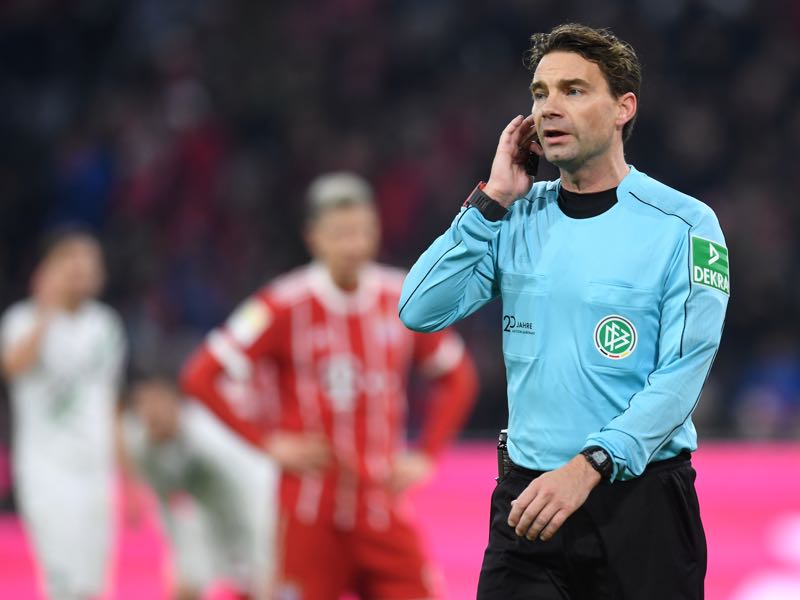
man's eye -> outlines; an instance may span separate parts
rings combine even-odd
[[[541,100],[545,98],[545,94],[540,92],[535,92],[534,94],[533,92],[533,97],[534,101],[536,101]]]
[[[574,96],[578,96],[582,94],[583,93],[581,89],[575,88],[570,88],[568,91],[568,95]]]

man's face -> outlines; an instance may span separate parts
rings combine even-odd
[[[532,110],[537,131],[547,161],[569,172],[574,172],[588,161],[609,151],[618,128],[619,102],[611,93],[607,82],[598,65],[573,52],[558,51],[544,55],[535,71],[531,87],[534,102]]]
[[[100,292],[104,281],[104,270],[101,252],[98,244],[92,239],[87,237],[76,237],[62,243],[47,260],[45,267],[49,272],[51,277],[58,279],[65,300],[71,302],[79,302],[95,296]]]
[[[176,390],[165,382],[155,380],[138,383],[131,393],[131,399],[135,413],[145,427],[149,440],[157,444],[169,441],[177,434],[179,423],[180,399]]]
[[[380,224],[375,210],[371,205],[356,204],[326,210],[309,226],[307,239],[309,248],[313,256],[329,269],[334,280],[338,283],[355,283],[360,269],[368,262],[374,259],[378,251],[380,236]]]

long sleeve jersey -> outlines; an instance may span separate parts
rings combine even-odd
[[[503,301],[502,331],[509,409],[509,454],[515,463],[532,469],[549,470],[562,466],[583,448],[601,445],[615,461],[611,480],[640,476],[649,462],[696,450],[697,436],[691,418],[719,345],[730,291],[727,248],[716,217],[708,206],[663,184],[632,168],[617,188],[617,203],[601,214],[580,220],[566,216],[557,203],[561,181],[536,182],[526,196],[516,201],[502,220],[489,222],[475,207],[463,207],[449,228],[418,260],[405,280],[399,306],[401,320],[414,331],[436,331],[468,315],[499,295]]]
[[[14,459],[22,476],[50,480],[64,477],[68,479],[76,473],[88,477],[90,473],[104,473],[103,477],[110,476],[113,466],[112,437],[113,414],[120,388],[126,355],[126,343],[123,325],[118,315],[110,307],[95,301],[85,301],[75,312],[59,311],[49,322],[41,342],[36,360],[29,370],[11,379],[9,385],[14,417]],[[0,323],[0,348],[4,351],[29,336],[37,320],[37,307],[33,301],[27,300],[16,304],[7,310]]]
[[[283,476],[282,502],[306,522],[332,518],[345,529],[369,509],[373,517],[391,503],[391,494],[385,487],[395,456],[405,443],[406,385],[412,364],[433,381],[427,400],[428,409],[419,440],[421,450],[433,456],[458,432],[472,405],[476,390],[475,370],[459,336],[454,331],[430,335],[414,334],[402,326],[395,311],[404,274],[388,267],[372,264],[363,271],[357,291],[346,293],[336,287],[323,265],[313,264],[283,276],[248,299],[223,326],[211,332],[205,345],[193,355],[183,371],[184,390],[204,403],[243,438],[260,447],[269,432],[239,417],[217,382],[220,375],[241,379],[249,379],[256,368],[267,364],[276,377],[279,405],[278,428],[284,431],[321,433],[328,439],[335,458],[335,466],[323,475]]]

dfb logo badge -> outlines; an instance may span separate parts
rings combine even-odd
[[[609,315],[600,320],[597,324],[594,331],[594,342],[598,351],[609,359],[619,360],[627,357],[635,350],[638,336],[636,329],[632,322],[624,317],[617,315]]]

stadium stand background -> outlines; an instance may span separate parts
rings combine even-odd
[[[98,230],[108,252],[110,279],[106,299],[124,315],[135,368],[177,367],[199,338],[263,281],[307,259],[300,237],[302,194],[308,179],[328,169],[351,169],[366,175],[377,187],[384,220],[384,260],[406,267],[447,224],[478,178],[486,178],[498,132],[512,115],[529,110],[528,74],[520,63],[531,33],[570,19],[609,27],[637,48],[645,69],[640,116],[626,154],[637,167],[710,203],[719,216],[731,250],[733,294],[722,346],[696,418],[702,437],[796,438],[800,436],[800,286],[798,281],[800,190],[800,2],[741,0],[586,0],[497,1],[467,4],[453,0],[321,0],[253,2],[214,0],[9,0],[0,4],[0,302],[4,306],[24,295],[39,235],[53,225],[78,220]],[[481,365],[483,392],[467,433],[490,437],[506,419],[498,304],[460,325]],[[7,437],[7,414],[0,421]]]

